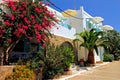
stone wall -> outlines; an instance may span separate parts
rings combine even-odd
[[[55,44],[56,45],[62,45],[64,43],[68,43],[73,49],[75,57],[75,63],[77,63],[78,59],[78,52],[77,48],[78,50],[77,45],[73,44],[73,39],[71,39],[59,36],[53,35],[52,38],[50,36],[50,42]]]
[[[0,66],[0,80],[4,80],[5,76],[12,73],[12,70],[14,66]]]
[[[65,42],[68,42],[72,44],[73,46],[73,42],[72,41],[74,40],[67,38],[59,36],[53,35],[52,36],[51,38],[50,36],[50,42],[55,44],[56,45],[60,45]]]

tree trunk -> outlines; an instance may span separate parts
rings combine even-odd
[[[88,61],[89,63],[94,65],[95,63],[94,54],[93,50],[89,50],[88,59]]]
[[[4,56],[3,59],[4,57],[3,62],[4,65],[8,65],[9,63],[9,54],[13,49],[19,41],[21,39],[19,39],[16,41],[7,48],[4,52]]]
[[[4,52],[3,47],[0,47],[0,66],[4,65],[3,64],[3,58]]]
[[[9,63],[9,59],[8,61],[9,56],[8,52],[4,52],[4,56],[3,59],[4,57],[3,62],[4,65],[8,65]]]
[[[79,64],[78,59],[78,50],[79,46],[78,48],[78,43],[73,42],[73,46],[75,58],[75,64]]]

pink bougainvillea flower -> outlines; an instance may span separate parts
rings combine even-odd
[[[22,33],[23,35],[25,32],[22,28],[18,28],[18,32]]]
[[[47,46],[43,43],[42,46],[43,47]]]
[[[20,33],[16,31],[17,32],[12,33],[17,37],[20,37]]]
[[[31,27],[31,24],[28,24],[28,27]]]
[[[32,21],[32,24],[35,24],[36,22],[34,18]]]
[[[22,28],[26,30],[28,29],[28,26],[22,25]]]
[[[22,18],[25,16],[22,14],[18,15]]]
[[[42,27],[45,28],[46,27],[45,23],[42,23]]]
[[[39,12],[39,8],[35,8],[35,10],[38,14]]]
[[[3,0],[8,3],[8,5],[11,9],[15,11],[16,10],[15,1],[11,0]]]
[[[42,35],[38,34],[37,33],[36,38],[41,40],[41,36]]]
[[[35,24],[34,28],[37,30],[41,30],[42,28],[40,24]]]
[[[12,5],[14,6],[11,6],[12,10],[16,11],[14,10],[16,10],[16,6]]]
[[[6,31],[2,29],[1,32],[4,33]]]
[[[24,18],[25,23],[30,24],[30,23],[27,17]]]
[[[47,12],[48,11],[46,6],[42,6],[43,9]]]
[[[11,18],[11,20],[14,20],[15,18],[16,17],[12,15]]]
[[[39,13],[43,12],[43,9],[41,7],[39,10]]]
[[[26,6],[26,3],[24,2],[21,3],[23,4],[21,5]]]
[[[45,37],[45,34],[43,33],[40,35],[43,37]]]
[[[54,17],[54,14],[52,12],[50,15],[49,13],[50,17]]]
[[[11,6],[15,4],[16,3],[12,0],[1,0],[8,3],[8,6]]]
[[[23,9],[23,7],[22,6],[18,6],[18,11],[22,11]]]
[[[2,37],[4,32],[6,31],[1,28],[0,29],[0,39]]]
[[[5,14],[6,17],[9,17],[9,14]]]
[[[30,15],[30,18],[34,19],[34,16],[32,15]]]
[[[9,38],[9,37],[3,36],[4,32],[11,35],[10,37],[11,37],[11,36],[16,38],[16,40],[20,38],[22,37],[20,36],[24,36],[24,39],[29,38],[27,39],[32,40],[34,37],[39,44],[42,40],[43,42],[48,40],[48,37],[45,36],[47,36],[47,31],[48,31],[53,27],[55,19],[57,23],[57,21],[54,16],[54,14],[50,11],[48,9],[45,4],[44,6],[42,2],[36,3],[37,2],[30,3],[26,3],[26,1],[22,1],[20,0],[17,2],[13,0],[4,0],[7,6],[9,6],[6,8],[9,8],[10,14],[5,12],[4,10],[2,11],[6,13],[3,18],[3,23],[1,23],[5,25],[3,25],[4,29],[0,29],[0,35],[0,39],[2,39],[1,37]],[[10,29],[12,31],[9,31]],[[14,38],[13,41],[14,43]],[[43,45],[44,47],[44,42]],[[9,30],[7,30],[8,28]],[[44,33],[45,31],[46,33]],[[7,38],[6,40],[8,40]]]
[[[10,26],[10,22],[7,20],[8,21],[4,21],[4,23],[6,26]]]

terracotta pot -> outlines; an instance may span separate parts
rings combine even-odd
[[[88,62],[91,64],[95,64],[94,58],[94,54],[92,50],[90,53],[89,51],[88,58]]]

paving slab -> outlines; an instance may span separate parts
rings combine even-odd
[[[86,71],[82,73],[78,74],[75,76],[64,79],[65,80],[120,80],[120,61],[114,61],[112,62],[111,62],[108,64],[96,67],[92,68],[91,69],[91,70]]]

